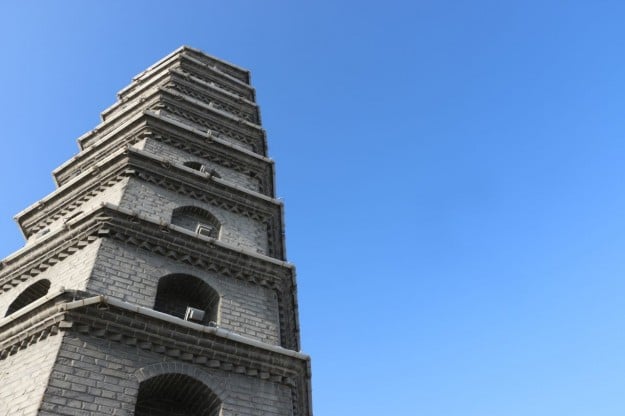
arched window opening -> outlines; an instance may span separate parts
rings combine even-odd
[[[166,276],[161,278],[158,284],[155,302],[154,309],[182,319],[188,319],[199,323],[206,324],[217,321],[217,315],[219,303],[219,294],[207,284],[197,277],[181,274],[175,274]],[[189,317],[187,314],[187,308],[193,308],[203,313],[204,316],[197,317],[197,315]]]
[[[140,385],[135,410],[135,416],[219,416],[221,408],[221,403],[218,397],[203,383],[189,376],[182,374],[163,374],[143,381]]]
[[[22,292],[10,305],[5,316],[7,316],[15,312],[42,297],[46,295],[50,288],[51,284],[49,280],[44,279],[37,282],[31,285]]]
[[[184,162],[183,165],[190,168],[201,172],[205,172],[205,166],[198,162],[192,161],[186,161],[188,162]]]
[[[218,238],[219,236],[220,225],[217,219],[209,212],[200,208],[188,206],[190,207],[181,207],[174,210],[172,217],[171,223],[192,231],[199,235],[201,235],[213,238]]]

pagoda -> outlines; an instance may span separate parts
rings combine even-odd
[[[101,123],[78,139],[79,152],[53,172],[57,189],[15,217],[27,241],[24,247],[0,262],[0,415],[182,415],[223,416],[267,415],[312,416],[310,358],[300,351],[295,269],[286,259],[282,202],[274,194],[274,163],[267,155],[267,142],[248,71],[189,47],[180,48],[136,76],[130,85],[119,92],[117,102],[101,114]]]

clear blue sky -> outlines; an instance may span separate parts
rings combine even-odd
[[[150,64],[185,43],[251,70],[268,136],[271,156],[276,160],[278,193],[286,202],[288,258],[297,265],[303,350],[313,356],[313,395],[315,415],[540,416],[623,416],[625,409],[625,4],[621,1],[327,1],[172,1],[4,1],[0,6],[0,124],[2,129],[0,230],[2,258],[23,245],[12,216],[54,189],[49,172],[77,152],[75,139],[98,123],[99,112],[114,102],[116,92]]]

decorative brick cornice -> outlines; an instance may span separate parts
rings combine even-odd
[[[139,214],[120,209],[111,205],[106,204],[97,210],[98,214],[98,220],[103,224],[97,235],[114,239],[170,258],[178,262],[195,266],[227,276],[243,280],[273,289],[282,290],[282,280],[291,280],[293,267],[287,263],[232,247],[209,237],[200,236],[176,226],[162,223],[158,223]]]
[[[244,145],[254,152],[264,155],[266,149],[265,140],[265,132],[261,127],[218,110],[213,106],[209,105],[168,88],[162,87],[150,97],[146,97],[147,107],[153,110],[165,112],[188,122],[216,133],[217,137],[223,136],[224,140],[231,139]]]
[[[114,185],[126,177],[134,177],[197,200],[261,222],[267,225],[269,255],[278,258],[284,258],[284,252],[281,225],[281,204],[264,196],[231,185],[227,182],[189,169],[180,165],[174,165],[147,152],[128,147],[120,150],[93,166],[73,181],[36,205],[17,215],[18,221],[26,237],[34,234],[60,218],[78,210],[80,206],[105,189]]]
[[[244,84],[251,88],[250,81],[250,75],[249,70],[242,68],[237,65],[224,61],[216,57],[207,54],[197,49],[187,46],[183,46],[158,61],[145,70],[133,77],[133,82],[140,82],[152,77],[157,73],[174,65],[176,61],[180,60],[182,56],[189,56],[200,62],[203,66],[207,67],[209,71],[213,72],[217,71],[223,76],[235,79],[237,84]],[[121,90],[118,95],[123,96],[131,89],[132,85]]]
[[[55,309],[49,308],[46,311],[41,308],[37,308],[36,312],[30,313],[24,317],[20,316],[19,319],[10,320],[0,327],[0,360],[6,359],[9,356],[32,345],[60,332],[60,326],[64,319],[64,314]],[[6,317],[3,321],[7,321]]]
[[[214,136],[166,118],[153,111],[147,110],[142,113],[133,115],[117,130],[112,131],[108,136],[102,136],[102,140],[75,156],[71,161],[56,169],[53,174],[57,184],[62,185],[89,168],[98,161],[120,148],[128,145],[132,145],[147,138],[157,140],[198,157],[255,178],[259,179],[260,192],[269,195],[273,195],[273,164],[271,160],[255,154],[249,154],[231,146]]]
[[[269,196],[273,196],[273,161],[266,159],[259,159],[246,154],[241,154],[231,147],[224,148],[225,143],[212,136],[195,136],[189,131],[180,132],[180,128],[175,126],[172,122],[151,111],[146,111],[145,115],[148,119],[148,124],[151,128],[145,133],[148,137],[212,162],[258,179],[260,187],[259,192]],[[186,135],[181,137],[180,133]]]
[[[176,91],[184,95],[198,100],[208,105],[212,105],[217,109],[231,114],[252,123],[258,124],[258,110],[254,107],[248,108],[240,103],[233,102],[229,99],[224,99],[223,95],[219,96],[219,92],[216,93],[214,88],[201,89],[197,87],[198,81],[193,82],[184,77],[182,73],[176,70],[172,70],[173,79],[164,86],[167,88]]]
[[[85,293],[65,292],[34,308],[18,314],[14,319],[4,319],[0,328],[0,360],[60,332],[67,332],[89,337],[102,338],[117,343],[161,354],[175,360],[202,368],[229,372],[285,385],[292,390],[294,415],[309,414],[310,398],[310,359],[302,354],[261,343],[222,329],[193,324],[165,314],[102,296],[89,296]]]
[[[99,207],[72,219],[63,228],[51,233],[28,245],[3,261],[0,271],[0,293],[5,289],[2,285],[14,280],[25,281],[43,271],[89,244],[99,237],[109,237],[174,259],[181,262],[203,267],[222,274],[265,286],[274,289],[281,289],[280,281],[292,275],[292,266],[284,262],[232,247],[208,237],[199,236],[165,223],[158,223],[139,214],[120,209],[111,204],[104,204]]]
[[[55,233],[51,233],[32,243],[0,262],[0,293],[10,290],[21,283],[32,279],[51,267],[73,255],[97,240],[97,230],[103,225],[89,216],[82,215],[67,223],[64,228]]]
[[[254,406],[258,398],[240,389],[263,381],[261,389],[269,388],[262,406],[296,416],[312,415],[310,358],[299,352],[300,342],[295,266],[285,261],[283,203],[275,198],[273,162],[267,155],[267,142],[248,71],[184,46],[133,78],[133,83],[118,93],[119,100],[101,114],[102,123],[78,139],[81,152],[53,172],[59,188],[15,217],[29,240],[24,247],[0,262],[0,293],[8,302],[7,316],[0,318],[0,362],[20,361],[20,351],[42,342],[30,352],[45,349],[70,369],[83,352],[97,354],[92,348],[106,349],[105,354],[127,353],[127,363],[135,372],[117,372],[118,387],[128,382],[119,403],[100,397],[114,408],[130,409],[139,382],[149,380],[138,394],[143,398],[146,386],[153,394],[160,394],[158,374],[168,374],[165,388],[177,383],[176,373],[219,383],[215,389],[232,404]],[[155,288],[158,310],[195,303],[169,302],[178,295],[143,273],[154,267],[157,273],[189,273],[218,285],[225,303],[235,303],[206,326],[122,300],[129,297],[149,307]],[[52,386],[65,398],[67,392],[86,393],[75,399],[85,402],[100,393],[80,390],[72,380],[64,385],[48,386],[43,404],[51,411],[64,405],[53,404]],[[203,222],[198,226],[187,209],[210,212],[221,221],[223,242]],[[103,293],[88,293],[61,287],[74,281]],[[199,293],[218,311],[220,295]],[[97,366],[117,370],[124,366],[97,358]],[[60,368],[56,366],[47,370],[53,382]],[[258,315],[265,308],[279,321]],[[209,393],[210,400],[220,405],[218,398]],[[286,402],[290,390],[292,410]],[[161,309],[161,299],[171,306]],[[71,349],[79,354],[63,356]],[[236,333],[240,330],[255,336]]]
[[[248,143],[257,152],[264,155],[266,151],[265,136],[261,127],[237,116],[230,115],[222,110],[218,111],[200,100],[188,96],[172,89],[164,88],[160,83],[167,83],[167,77],[153,85],[151,80],[143,81],[150,84],[150,88],[145,89],[140,97],[126,98],[126,94],[121,97],[121,101],[128,100],[122,108],[118,103],[101,114],[106,121],[97,126],[94,130],[80,137],[78,141],[82,149],[92,146],[99,138],[101,133],[105,133],[121,123],[128,114],[140,112],[154,105],[154,101],[171,99],[180,101],[182,107],[180,111],[193,115],[195,123],[227,135],[240,141]],[[196,79],[225,95],[230,95],[233,101],[243,100],[236,92],[232,95],[233,90],[213,82],[198,73],[189,72],[184,65],[170,68],[175,70],[178,77]],[[138,90],[143,90],[141,83],[135,83]],[[253,100],[247,102],[254,105]],[[202,118],[196,120],[196,116]]]
[[[100,235],[167,257],[181,264],[186,264],[219,274],[269,288],[275,291],[278,298],[281,344],[287,348],[298,349],[300,344],[299,335],[296,285],[294,268],[290,265],[233,249],[212,239],[194,236],[176,227],[165,227],[147,220],[104,207],[104,212],[108,212],[109,218],[105,221],[108,225],[99,230]]]
[[[219,58],[209,55],[198,49],[187,46],[180,47],[183,52],[188,54],[204,64],[205,66],[213,68],[213,70],[221,72],[231,77],[235,78],[239,81],[249,85],[250,83],[250,71],[237,65],[225,61]]]
[[[182,55],[177,65],[172,65],[173,68],[178,68],[182,71],[198,78],[205,82],[214,84],[216,87],[247,100],[251,101],[255,101],[255,90],[248,84],[240,82],[235,82],[222,76],[217,72],[216,72],[209,66],[190,55]]]
[[[81,206],[102,192],[134,174],[132,170],[126,168],[123,163],[118,163],[114,166],[108,166],[105,172],[99,168],[91,171],[74,184],[76,188],[71,189],[65,188],[53,193],[50,197],[40,201],[16,216],[19,225],[24,235],[28,238],[44,229],[54,222],[64,217],[69,218],[76,212],[80,212]]]
[[[153,89],[159,86],[167,86],[183,94],[203,102],[221,106],[221,110],[229,113],[234,116],[242,118],[252,123],[259,124],[258,106],[253,102],[223,90],[212,83],[206,82],[196,77],[184,72],[179,68],[166,68],[153,74],[143,82],[136,82],[132,84],[131,89],[124,93],[116,103],[101,112],[101,121],[107,121],[112,117],[116,117],[127,110],[128,106],[141,100]],[[176,88],[177,84],[183,88]]]
[[[129,148],[128,151],[130,155],[129,164],[135,172],[135,176],[147,182],[156,184],[164,188],[192,198],[256,220],[264,222],[270,217],[275,215],[275,210],[282,205],[278,201],[240,187],[230,185],[228,181],[213,177],[168,161],[150,153]]]
[[[41,240],[33,243],[5,260],[0,271],[0,293],[10,290],[21,283],[31,279],[100,238],[109,238],[171,259],[178,262],[265,287],[277,292],[280,318],[281,346],[292,349],[299,349],[299,334],[297,330],[297,317],[296,290],[294,270],[290,264],[257,254],[234,248],[210,238],[195,235],[175,226],[160,223],[105,203],[98,208],[80,215],[68,222],[64,228],[48,235]]]

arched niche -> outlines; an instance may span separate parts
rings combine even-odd
[[[199,171],[204,172],[205,168],[201,163],[194,161],[186,161],[188,162],[184,162],[183,165],[192,169]]]
[[[217,396],[210,388],[200,381],[185,374],[175,373],[166,373],[149,378],[140,382],[134,416],[219,416],[221,412],[221,402]]]
[[[192,231],[200,235],[206,236],[218,239],[221,225],[217,219],[209,212],[201,208],[190,206],[183,206],[175,209],[172,214],[171,223]]]
[[[183,274],[173,274],[162,277],[159,281],[155,300],[154,309],[185,320],[185,316],[188,307],[194,308],[204,312],[204,318],[197,323],[207,324],[212,321],[216,323],[218,318],[219,298],[219,294],[210,286],[200,279],[194,276]]]
[[[5,317],[15,312],[42,297],[46,295],[50,288],[51,284],[49,280],[44,279],[36,282],[32,284],[28,287],[10,304],[8,308]]]

